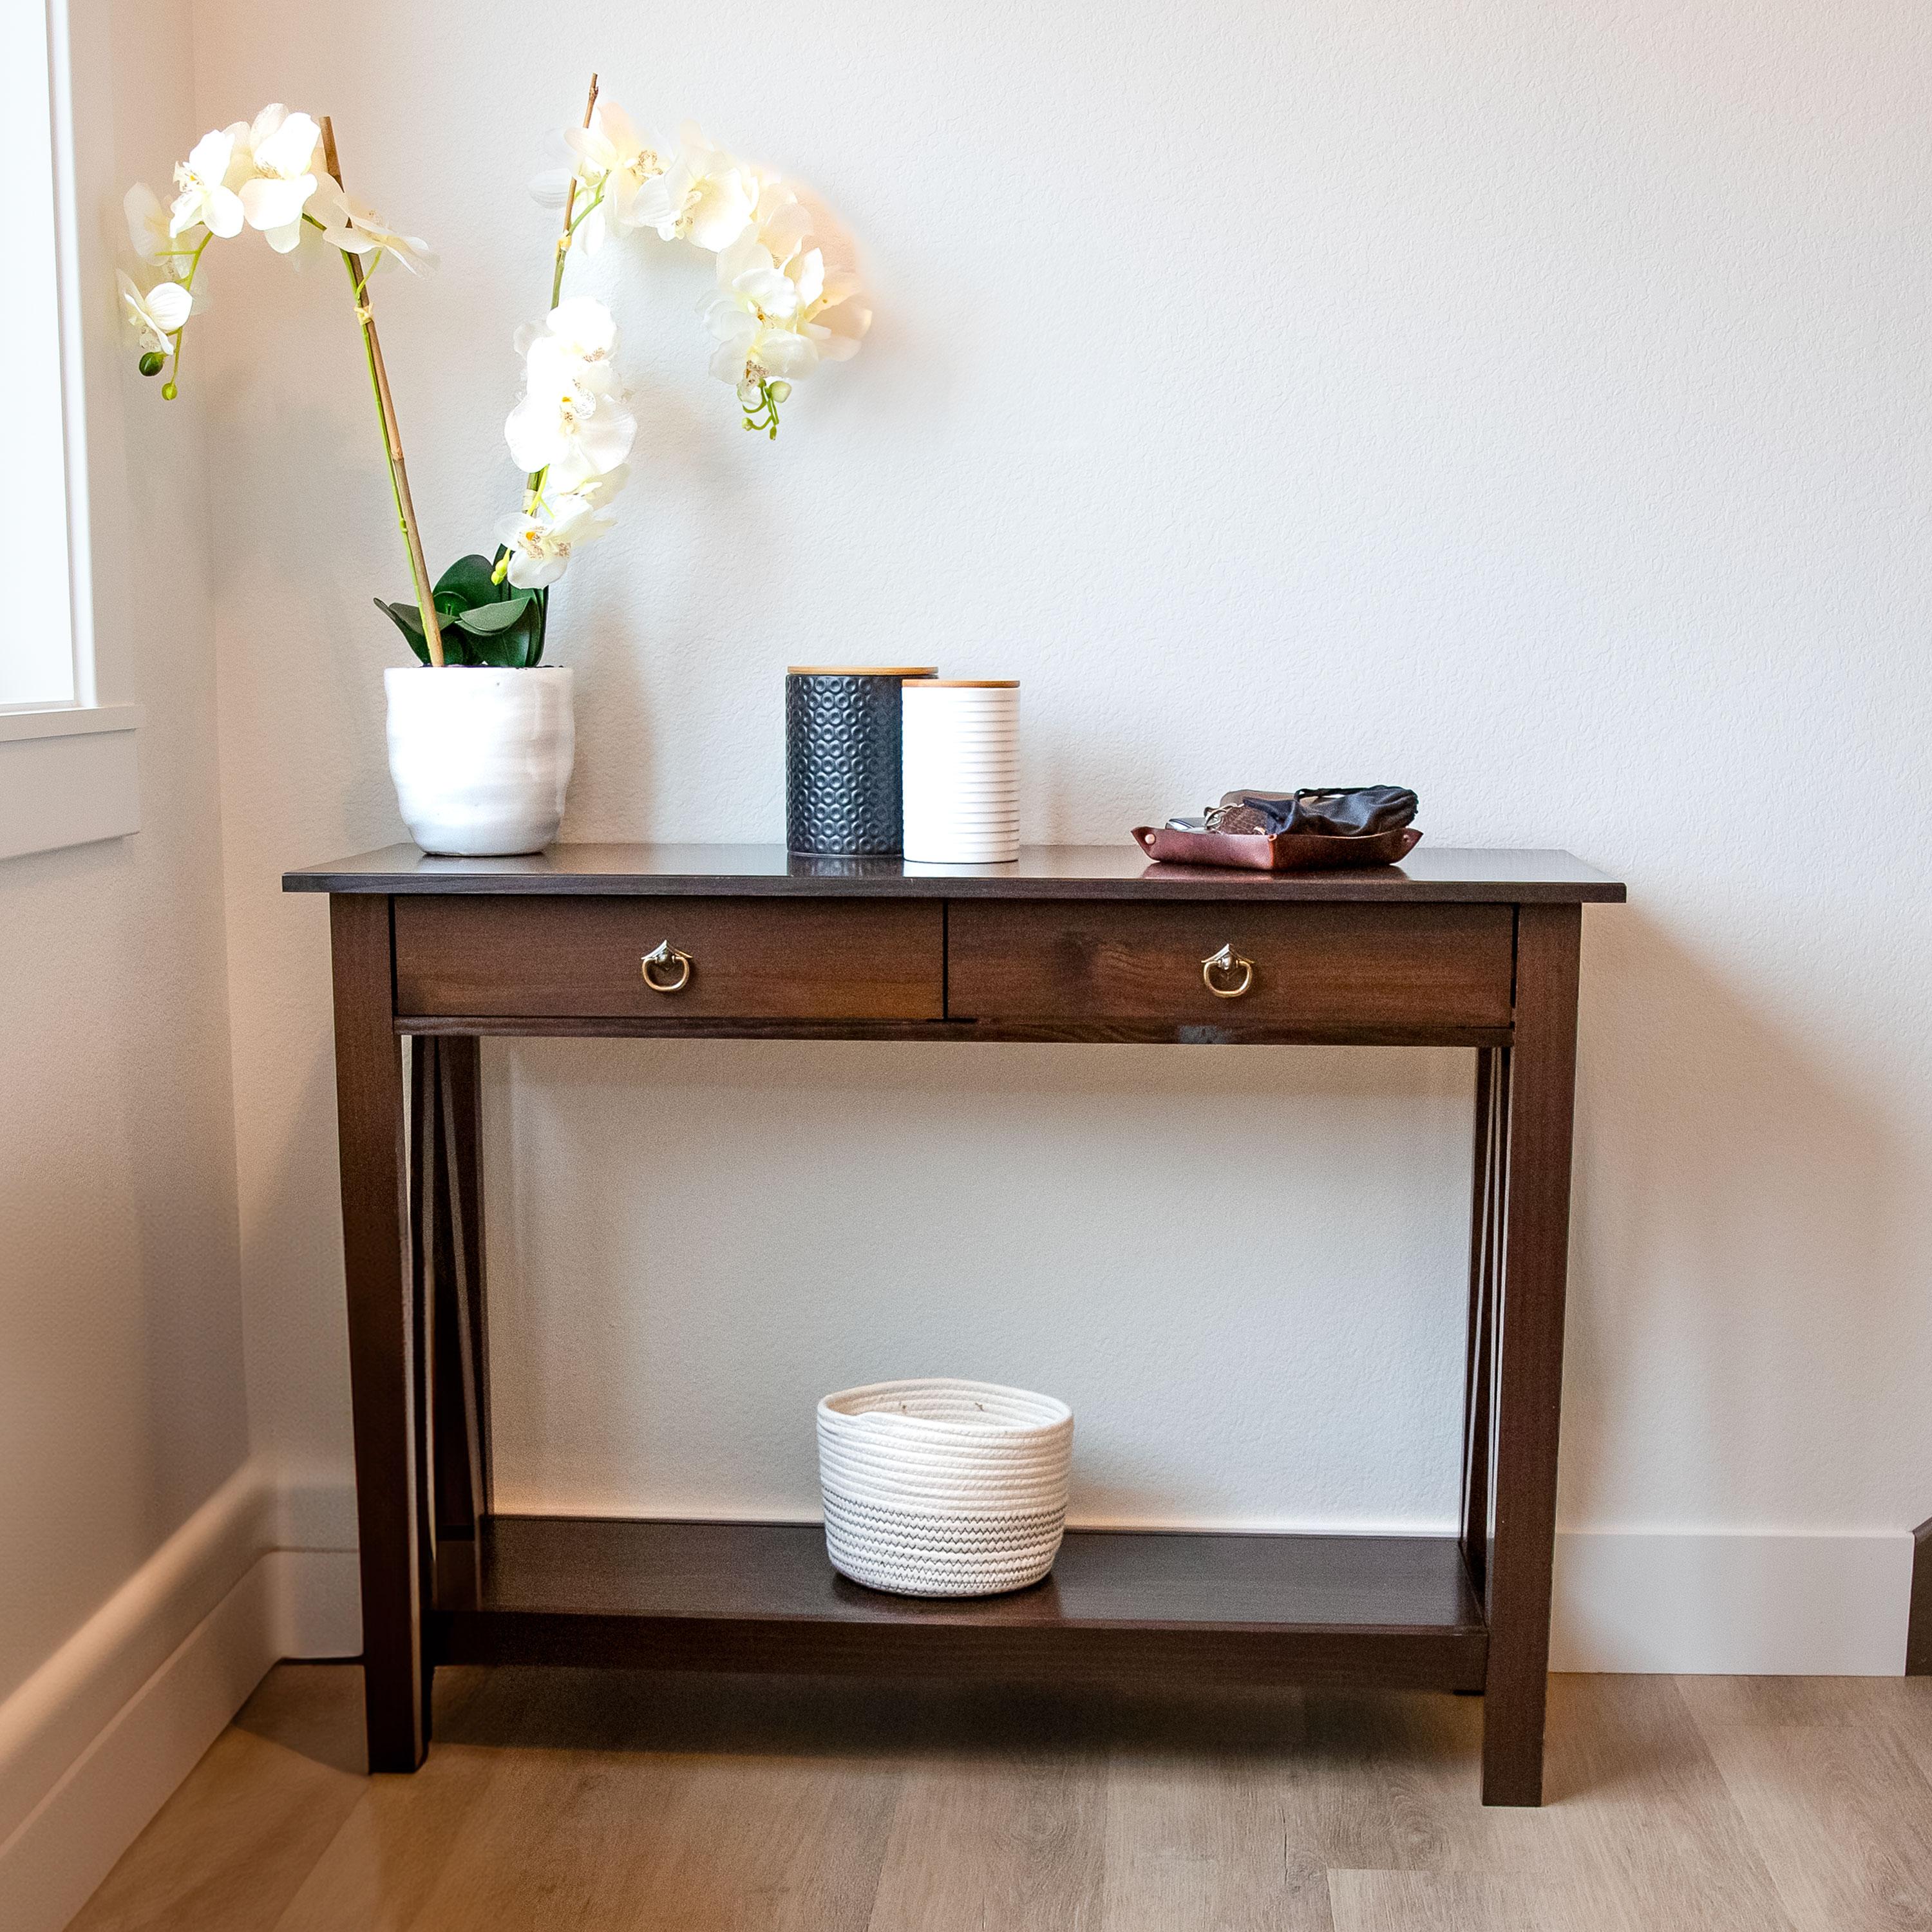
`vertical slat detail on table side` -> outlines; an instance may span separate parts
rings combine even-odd
[[[1484,1746],[1484,1802],[1528,1806],[1540,1804],[1569,1217],[1580,919],[1579,906],[1525,905],[1519,909],[1514,1044],[1510,1053],[1502,1207],[1502,1261],[1496,1340],[1495,1516],[1487,1580],[1490,1630]]]
[[[418,1522],[412,1299],[400,1042],[394,1032],[391,903],[386,897],[336,895],[330,899],[338,1130],[361,1568],[365,1696],[371,1769],[412,1771],[424,1754],[422,1602]]]
[[[1463,1418],[1460,1541],[1472,1588],[1479,1599],[1485,1599],[1489,1536],[1492,1355],[1491,1346],[1492,1267],[1496,1245],[1494,1204],[1498,1154],[1497,1122],[1500,1082],[1496,1049],[1478,1049],[1475,1057],[1468,1300]]]
[[[412,1375],[415,1393],[414,1446],[418,1480],[416,1497],[419,1589],[425,1606],[436,1600],[436,1478],[439,1388],[436,1369],[438,1305],[448,1270],[437,1172],[441,1105],[438,1043],[434,1040],[410,1040],[407,1048],[409,1070],[408,1155],[412,1296]],[[422,1735],[426,1748],[433,1734],[433,1663],[426,1646],[421,1675]]]
[[[451,1137],[448,1157],[455,1193],[456,1228],[460,1240],[455,1256],[461,1288],[457,1309],[460,1334],[472,1518],[490,1513],[494,1493],[490,1454],[486,1275],[481,1118],[481,1042],[476,1036],[448,1036],[443,1040],[446,1132]]]
[[[416,1036],[412,1042],[415,1067],[412,1176],[421,1189],[416,1203],[422,1301],[428,1438],[424,1466],[430,1472],[428,1502],[434,1513],[428,1526],[436,1546],[447,1538],[473,1537],[481,1491],[480,1456],[471,1360],[469,1260],[458,1170],[452,1049],[464,1043],[458,1037]]]

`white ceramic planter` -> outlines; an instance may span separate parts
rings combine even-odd
[[[412,667],[386,671],[389,764],[402,814],[412,837],[427,854],[452,856],[507,856],[536,852],[556,838],[575,754],[572,672],[555,666],[514,669]]]

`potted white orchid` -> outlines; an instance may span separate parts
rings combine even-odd
[[[647,234],[713,254],[718,281],[701,308],[716,347],[710,368],[734,390],[744,428],[776,438],[793,382],[821,363],[850,357],[871,322],[850,270],[827,266],[808,209],[785,181],[718,148],[688,125],[674,148],[662,148],[599,94],[593,76],[583,124],[564,132],[570,165],[532,184],[538,200],[562,210],[546,315],[514,338],[524,371],[524,391],[505,424],[508,451],[524,478],[520,507],[499,520],[493,553],[465,555],[432,582],[425,563],[395,410],[371,304],[371,277],[389,264],[422,274],[436,264],[424,242],[394,229],[346,191],[331,123],[278,105],[204,136],[174,172],[175,199],[166,206],[143,184],[130,189],[124,204],[134,251],[158,278],[119,279],[143,374],[162,376],[164,398],[176,395],[184,334],[206,298],[200,272],[208,244],[256,230],[280,254],[312,247],[340,255],[360,332],[414,596],[409,602],[378,602],[420,664],[386,673],[390,761],[405,822],[426,851],[472,856],[533,851],[556,837],[574,752],[572,672],[544,663],[551,591],[578,550],[611,526],[610,502],[624,484],[638,428],[617,364],[615,320],[601,302],[562,295],[565,269],[573,249],[591,252],[610,237]]]

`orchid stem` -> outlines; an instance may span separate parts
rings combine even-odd
[[[446,662],[440,630],[408,481],[399,428],[368,292],[368,272],[359,272],[356,257],[345,250],[342,253],[365,350],[365,357],[380,419],[395,506],[408,559],[430,665],[443,668]],[[339,187],[342,176],[330,117],[322,117],[322,131],[326,166]]]
[[[554,309],[560,297],[565,263],[577,225],[573,218],[578,182],[574,170],[568,187],[563,215],[562,232],[556,248],[550,305]],[[584,128],[587,130],[593,117],[599,88],[599,76],[594,71],[590,80],[583,123]],[[598,203],[595,200],[584,212],[586,218]],[[603,190],[600,188],[596,201],[601,201]]]
[[[578,182],[573,170],[566,195],[562,231],[555,248],[554,272],[549,307],[553,310],[558,305],[566,260],[577,229],[602,202],[604,190],[601,188],[580,215],[574,213]],[[529,472],[526,481],[525,510],[530,514],[542,501],[542,488],[548,475],[547,467]],[[594,72],[591,76],[582,125],[588,130],[593,116],[599,89],[599,76]],[[494,562],[496,570],[502,569],[507,550],[500,546]]]
[[[176,398],[180,356],[187,324],[184,320],[182,327],[175,332],[172,338],[172,364],[162,388],[163,400],[171,401]],[[188,274],[182,278],[182,286],[191,293],[201,255],[212,236],[206,232],[190,254]],[[178,254],[184,251],[173,251]]]

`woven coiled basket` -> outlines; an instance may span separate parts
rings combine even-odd
[[[916,1597],[963,1597],[998,1594],[1034,1584],[1051,1570],[1064,1531],[1073,1424],[1070,1408],[1052,1397],[991,1384],[943,1378],[880,1382],[828,1396],[818,1406],[818,1431],[828,1556],[839,1574],[872,1588]]]

